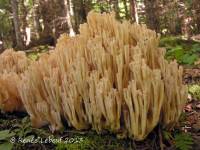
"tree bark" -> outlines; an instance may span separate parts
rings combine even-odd
[[[65,4],[65,8],[66,18],[69,30],[69,34],[70,36],[74,36],[75,34],[72,24],[71,20],[70,9],[70,1],[64,0]]]
[[[60,35],[61,34],[67,32],[69,28],[68,27],[67,21],[66,18],[65,1],[65,0],[54,0],[53,7],[52,5],[54,13],[53,15],[54,15],[53,23],[54,21],[54,30],[55,28],[54,35],[55,39],[57,39]]]
[[[185,17],[186,12],[185,7],[184,5],[179,5],[179,3],[180,1],[163,0],[162,3],[163,4],[162,11],[160,14],[160,16],[163,16],[163,18],[162,22],[164,22],[164,24],[162,24],[162,28],[165,29],[163,33],[166,34],[171,34],[175,35],[177,34],[181,34],[181,29],[183,26],[184,19],[186,16]],[[179,7],[182,6],[182,8]]]
[[[53,31],[55,31],[54,16],[55,16],[54,14],[55,12],[53,6],[53,0],[40,0],[39,3],[40,7],[40,11],[41,17],[43,21],[42,24],[43,22],[43,28],[41,36],[41,38],[48,38],[53,36]]]
[[[22,31],[21,33],[23,40],[24,41],[26,46],[30,43],[30,28],[28,22],[27,24],[27,20],[28,10],[26,5],[25,7],[25,0],[20,0],[19,6],[20,4],[20,10],[21,14],[22,14],[20,19],[21,21],[21,27]]]
[[[193,0],[193,8],[195,11],[194,15],[194,19],[196,24],[198,33],[200,33],[200,4],[199,0]]]
[[[91,2],[88,1],[87,3],[83,0],[73,0],[72,2],[74,7],[73,8],[74,16],[75,24],[75,28],[74,28],[77,34],[79,31],[79,25],[82,23],[86,22],[87,13],[91,10],[89,9],[91,9],[89,5],[90,5]]]
[[[4,49],[3,40],[2,36],[0,34],[0,55],[2,53]]]
[[[39,4],[39,0],[33,0],[33,21],[34,19],[33,23],[34,27],[34,31],[36,39],[39,39],[41,34],[42,29],[40,24],[40,20],[39,22],[41,15],[40,16]]]
[[[138,13],[137,8],[137,4],[136,0],[130,0],[130,12],[131,16],[130,14],[132,20],[136,22],[137,23],[139,23]]]
[[[149,28],[156,31],[157,32],[161,31],[160,30],[159,14],[159,7],[158,0],[144,0],[146,15],[146,23]]]
[[[21,35],[20,29],[20,25],[18,13],[18,1],[16,0],[11,0],[11,4],[13,16],[14,27],[15,31],[17,48],[22,49],[24,49],[24,46],[23,41]]]
[[[72,26],[74,30],[75,33],[75,22],[74,9],[72,8],[74,8],[72,0],[67,0],[68,5],[68,9],[70,13],[70,15]]]

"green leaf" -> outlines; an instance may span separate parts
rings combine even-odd
[[[182,47],[180,46],[175,46],[177,47],[173,48],[167,52],[168,57],[169,56],[172,56],[179,61],[180,61],[181,57],[184,55],[184,51]]]
[[[12,150],[13,146],[13,144],[8,142],[5,143],[1,144],[0,145],[0,150]]]
[[[188,54],[184,54],[186,55],[183,55],[181,59],[182,59],[182,63],[191,65],[198,59],[198,55],[194,54],[190,55]]]
[[[175,135],[175,145],[177,149],[182,150],[188,150],[192,149],[193,141],[192,137],[190,137],[192,136],[186,133],[179,133]]]
[[[183,49],[179,48],[180,49],[175,49],[174,51],[174,55],[177,60],[179,60],[184,54],[184,53]]]
[[[29,118],[28,117],[24,117],[22,120],[22,124],[27,124],[29,122]]]
[[[192,52],[200,52],[200,44],[195,44],[193,45],[192,46]]]
[[[14,136],[16,134],[12,132],[9,131],[11,130],[2,130],[4,131],[0,131],[0,140],[5,140],[9,138]]]
[[[164,131],[163,132],[164,138],[167,140],[169,140],[173,138],[170,132]]]

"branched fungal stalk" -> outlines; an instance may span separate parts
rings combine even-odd
[[[61,36],[54,51],[49,54],[45,54],[36,62],[32,62],[24,73],[19,77],[21,78],[17,84],[18,92],[26,110],[29,114],[34,126],[38,127],[49,123],[52,131],[58,130],[62,127],[61,116],[67,120],[69,126],[72,126],[78,130],[91,128],[99,133],[105,130],[108,130],[118,135],[127,136],[136,140],[143,140],[154,128],[159,122],[167,128],[173,127],[179,117],[187,97],[187,91],[186,86],[182,84],[182,68],[178,66],[176,62],[169,62],[164,59],[165,51],[158,47],[159,41],[159,37],[155,32],[148,29],[143,25],[132,24],[127,21],[121,23],[116,20],[113,12],[112,14],[89,12],[87,19],[87,23],[80,25],[80,33],[74,37],[68,37],[66,34]]]

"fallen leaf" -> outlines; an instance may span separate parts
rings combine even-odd
[[[187,98],[189,102],[192,101],[192,95],[190,94],[188,94],[188,98]]]
[[[195,106],[197,107],[195,108],[200,109],[200,103]]]
[[[184,111],[191,112],[192,110],[192,104],[187,104],[184,109],[186,110]]]

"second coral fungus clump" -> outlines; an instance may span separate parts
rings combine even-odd
[[[20,82],[21,76],[20,78],[21,75],[28,67],[29,62],[24,52],[15,52],[14,50],[10,49],[8,49],[0,55],[0,109],[2,109],[4,111],[11,112],[17,110],[17,111],[22,110],[23,110],[23,106],[17,87],[19,80]]]
[[[63,34],[58,41],[55,51],[47,55],[42,56],[39,61],[32,63],[22,76],[18,86],[19,93],[23,103],[32,120],[33,125],[39,127],[45,124],[50,124],[52,130],[58,130],[62,127],[61,116],[67,120],[69,126],[72,126],[79,130],[92,128],[100,133],[104,130],[108,130],[116,134],[127,136],[136,140],[143,140],[160,121],[165,127],[172,127],[177,121],[179,117],[186,99],[187,92],[186,88],[182,83],[182,68],[178,66],[176,62],[167,62],[164,58],[165,51],[158,48],[159,38],[155,32],[146,28],[146,26],[133,24],[127,21],[121,23],[116,20],[114,14],[99,14],[94,12],[90,12],[87,18],[87,23],[80,25],[80,34],[74,37],[69,37]]]

